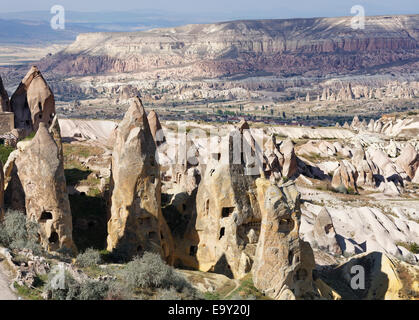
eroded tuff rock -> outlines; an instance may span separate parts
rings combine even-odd
[[[154,80],[157,74],[162,77],[178,76],[199,77],[214,77],[245,72],[249,70],[271,72],[275,74],[306,74],[321,75],[361,70],[366,65],[372,67],[416,58],[417,38],[415,29],[418,19],[417,14],[404,16],[386,16],[366,17],[366,23],[369,27],[355,39],[351,27],[351,17],[302,19],[237,21],[208,24],[182,26],[170,29],[170,38],[165,29],[157,29],[144,32],[128,33],[96,33],[80,34],[75,42],[59,53],[44,59],[40,62],[43,68],[56,72],[70,74],[84,74],[118,72],[131,72],[158,71],[154,74]],[[337,93],[333,92],[330,97],[336,100]]]
[[[2,112],[6,112],[10,111],[10,103],[9,98],[7,92],[4,88],[3,83],[1,77],[0,78],[0,111]]]
[[[282,176],[282,170],[281,163],[283,163],[283,154],[281,154],[277,145],[275,135],[271,135],[265,144],[264,147],[265,164],[264,173],[266,177],[275,181],[279,181]]]
[[[294,151],[294,145],[290,138],[277,144],[275,136],[272,135],[264,145],[264,159],[265,163],[264,170],[265,176],[274,180],[278,181],[281,177],[290,178],[294,176],[298,173],[297,157]]]
[[[308,243],[299,238],[299,231],[301,215],[299,207],[299,194],[293,182],[289,182],[282,186],[271,185],[267,179],[257,179],[256,183],[262,218],[259,240],[257,246],[252,272],[255,286],[271,298],[282,300],[319,298],[318,294],[313,288],[312,272],[315,266],[313,251]]]
[[[333,188],[338,189],[344,186],[346,190],[350,191],[357,192],[357,188],[356,183],[358,177],[358,173],[354,167],[348,160],[343,160],[339,162],[339,166],[334,172],[331,184]]]
[[[215,155],[209,162],[198,188],[196,203],[197,216],[195,226],[200,241],[198,246],[196,255],[200,271],[213,271],[224,274],[230,277],[240,278],[250,271],[252,265],[260,227],[260,214],[256,196],[255,175],[245,174],[246,158],[244,154],[242,159],[235,159],[232,150],[233,141],[240,141],[244,143],[249,143],[241,130],[247,125],[242,123],[239,127],[224,138],[221,150],[212,150]]]
[[[408,176],[412,179],[413,179],[417,170],[419,166],[419,155],[415,148],[409,143],[407,143],[405,147],[401,152],[399,156],[396,160],[396,164],[405,171]]]
[[[359,146],[358,148],[355,148],[354,153],[352,160],[352,165],[356,168],[357,172],[356,183],[357,186],[362,186],[375,187],[375,182],[374,175],[378,173],[378,169],[374,163],[369,159],[367,157],[363,149]]]
[[[27,131],[35,131],[38,129],[39,123],[43,122],[50,126],[55,114],[55,100],[53,94],[45,80],[36,66],[33,66],[25,76],[12,96],[10,102],[11,110],[15,115],[15,128],[23,129]]]
[[[165,138],[163,133],[162,131],[162,127],[158,117],[155,111],[153,110],[151,111],[150,111],[147,117],[152,135],[154,140],[155,141],[157,146],[165,142]]]
[[[323,247],[327,250],[336,254],[342,254],[342,251],[339,245],[336,237],[336,233],[331,216],[327,209],[323,207],[317,216],[315,222],[313,230],[313,235],[319,247]]]
[[[132,102],[123,119],[117,129],[114,149],[112,156],[112,178],[111,215],[108,225],[107,250],[119,253],[125,257],[131,257],[149,250],[159,253],[168,263],[172,264],[173,243],[170,231],[162,215],[161,208],[161,186],[160,173],[156,157],[156,148],[144,108],[140,99],[136,97]]]
[[[297,173],[298,170],[296,156],[294,150],[294,145],[291,139],[287,139],[281,143],[280,147],[280,151],[283,155],[283,162],[281,163],[282,169],[282,175],[285,177],[289,178],[293,176]]]
[[[368,154],[369,157],[379,169],[379,173],[383,180],[387,180],[392,181],[396,184],[403,186],[403,182],[407,177],[407,175],[402,168],[400,168],[397,164],[393,163],[387,155],[382,150],[376,149],[378,150],[371,150]]]
[[[72,219],[69,200],[66,190],[66,184],[63,163],[59,148],[53,138],[48,131],[45,123],[40,123],[39,129],[32,141],[28,142],[24,149],[20,150],[15,160],[15,164],[18,177],[24,192],[25,206],[26,212],[28,219],[36,220],[40,225],[40,239],[42,246],[49,250],[56,250],[64,247],[75,251],[75,247],[72,238]]]

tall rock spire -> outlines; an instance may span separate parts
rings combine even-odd
[[[156,148],[144,108],[140,99],[135,97],[127,111],[116,132],[115,144],[112,157],[112,176],[113,184],[111,200],[111,215],[108,226],[107,250],[116,252],[126,258],[141,254],[146,251],[153,251],[161,254],[168,263],[172,263],[173,243],[170,231],[162,215],[161,208],[161,185],[159,167],[156,158]]]
[[[32,140],[17,156],[15,162],[18,177],[23,188],[25,201],[26,212],[28,219],[34,220],[40,224],[40,236],[41,244],[48,250],[56,250],[65,247],[74,251],[76,250],[72,238],[72,218],[69,200],[66,189],[63,160],[60,154],[60,150],[55,141],[47,129],[46,124],[41,122],[38,130],[35,136]]]

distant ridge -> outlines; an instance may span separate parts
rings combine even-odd
[[[93,33],[78,35],[77,40],[60,53],[42,60],[40,64],[44,70],[60,73],[80,75],[120,72],[153,72],[158,70],[159,76],[164,76],[172,67],[177,69],[169,71],[172,76],[191,77],[215,77],[260,71],[280,75],[295,75],[308,73],[313,76],[335,73],[366,72],[370,69],[378,69],[390,66],[394,63],[412,65],[411,70],[418,69],[414,66],[418,61],[419,15],[400,15],[366,17],[365,30],[352,30],[351,25],[351,17],[329,18],[311,18],[264,20],[243,20],[223,22],[211,24],[192,24],[179,27],[156,29],[141,32]]]

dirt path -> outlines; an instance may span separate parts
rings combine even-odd
[[[235,288],[233,289],[224,296],[224,299],[230,296],[233,292],[239,288],[240,284],[240,280],[235,279],[233,280],[235,283]]]
[[[10,285],[9,280],[4,269],[4,268],[0,262],[0,300],[16,300],[17,298],[15,295],[11,290],[9,286]]]

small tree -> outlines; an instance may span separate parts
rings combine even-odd
[[[99,251],[92,248],[88,248],[82,253],[77,256],[76,260],[76,264],[81,267],[90,267],[98,265],[102,263],[102,259]]]
[[[19,250],[26,248],[32,250],[35,254],[39,255],[43,253],[42,248],[38,242],[37,244],[39,232],[39,226],[37,222],[27,220],[25,214],[21,212],[13,210],[10,210],[6,212],[4,219],[0,224],[0,242],[3,246]]]

